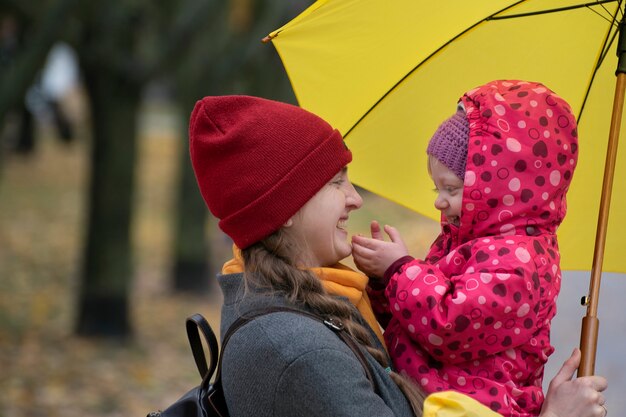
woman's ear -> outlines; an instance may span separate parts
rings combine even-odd
[[[293,218],[294,217],[290,218],[283,224],[283,227],[287,228],[292,226],[293,224]]]

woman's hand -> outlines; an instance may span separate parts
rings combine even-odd
[[[382,277],[389,266],[390,266],[397,260],[408,255],[408,250],[397,229],[391,226],[385,226],[384,230],[391,240],[390,242],[385,241],[380,226],[377,221],[372,221],[370,226],[372,238],[368,238],[363,236],[352,236],[352,253],[355,264],[359,270],[371,277]]]
[[[604,395],[600,393],[607,388],[607,382],[605,378],[598,376],[587,376],[573,379],[573,375],[580,363],[581,355],[580,349],[576,348],[570,357],[564,363],[562,367],[550,383],[542,409],[540,417],[605,417],[607,413]]]

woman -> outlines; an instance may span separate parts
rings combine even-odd
[[[295,106],[259,98],[243,96],[205,97],[196,104],[190,120],[190,153],[200,190],[211,212],[219,219],[220,228],[232,238],[237,248],[234,259],[225,264],[223,274],[218,277],[224,296],[221,330],[223,334],[238,317],[251,311],[271,306],[290,306],[341,322],[363,350],[373,381],[373,386],[356,356],[327,325],[299,314],[282,312],[262,316],[242,327],[233,335],[223,355],[222,379],[225,396],[231,417],[246,416],[437,416],[443,416],[453,404],[482,416],[498,415],[462,395],[444,393],[430,396],[426,402],[415,384],[392,370],[365,292],[366,276],[336,264],[352,253],[345,227],[351,211],[360,208],[362,200],[348,179],[346,167],[352,157],[338,132],[317,116]],[[602,377],[582,378],[572,382],[568,380],[577,365],[575,354],[553,381],[541,417],[602,416],[604,399],[600,393],[607,385]],[[576,397],[567,398],[574,390]]]

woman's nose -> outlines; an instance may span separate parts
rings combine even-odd
[[[351,182],[350,185],[348,189],[346,201],[347,205],[353,210],[358,209],[362,206],[363,202],[362,198],[355,188]]]

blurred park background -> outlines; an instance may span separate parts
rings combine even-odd
[[[313,1],[297,0],[119,0],[82,2],[77,0],[0,0],[0,417],[73,416],[140,416],[168,405],[199,381],[187,343],[183,320],[198,311],[217,326],[221,299],[213,277],[230,254],[231,242],[218,229],[199,196],[187,154],[187,118],[196,100],[206,95],[249,94],[296,103],[274,46],[259,42],[269,32],[290,20]],[[620,309],[626,283],[623,275],[609,274],[603,282],[597,372],[609,376],[608,408],[613,416],[626,410],[624,364],[626,319]],[[370,219],[399,226],[415,256],[423,255],[438,230],[438,224],[363,190],[364,208],[352,215],[349,226],[352,233],[367,233]],[[548,381],[578,342],[583,308],[577,303],[588,287],[588,272],[566,272],[553,333],[557,350],[545,373]]]

